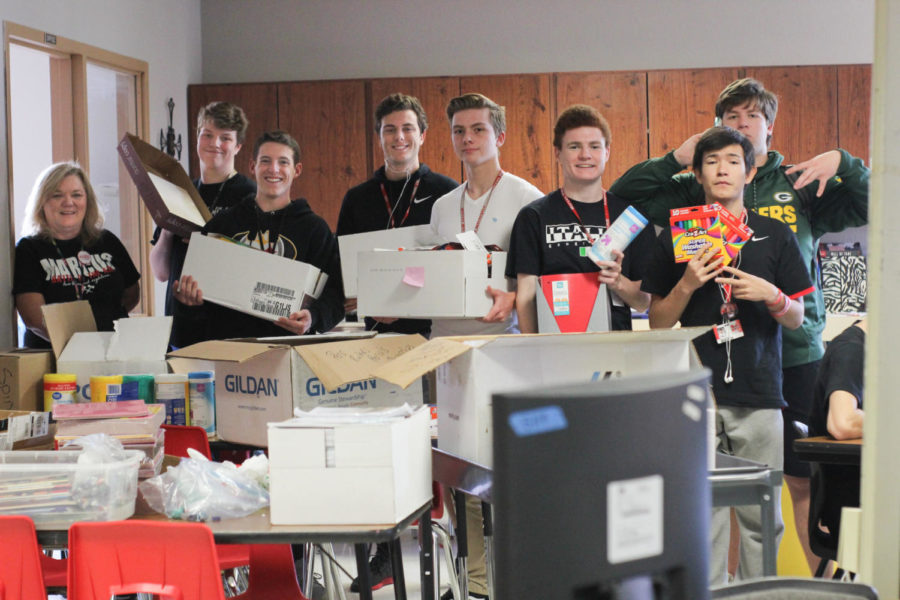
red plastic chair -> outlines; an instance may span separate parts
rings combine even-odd
[[[37,541],[35,528],[32,519],[26,516],[9,515],[11,516],[0,516],[0,574],[0,584],[4,589],[5,598],[12,600],[46,600],[47,596],[44,584],[40,559],[41,553]]]
[[[245,592],[232,598],[232,600],[266,600],[270,599],[287,600],[308,600],[299,587],[293,555],[289,544],[256,544],[250,546],[250,554],[249,585]]]
[[[224,592],[216,560],[215,544],[211,530],[201,523],[176,523],[145,521],[120,521],[116,522],[79,522],[72,525],[69,531],[69,545],[71,552],[68,577],[68,600],[107,600],[113,595],[150,593],[177,600],[224,600]]]
[[[195,426],[161,425],[165,433],[164,446],[164,451],[167,456],[188,457],[187,449],[192,448],[202,453],[206,458],[211,459],[211,452],[207,434],[203,428]],[[249,545],[224,544],[216,545],[220,570],[228,570],[248,565],[250,561],[250,549]]]

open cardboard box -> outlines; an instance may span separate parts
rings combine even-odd
[[[173,317],[140,317],[119,319],[114,322],[116,332],[98,332],[88,301],[81,301],[65,303],[45,304],[42,310],[56,360],[57,373],[75,373],[79,390],[77,402],[90,402],[90,377],[94,375],[159,374],[168,372],[165,356]]]
[[[374,379],[372,373],[377,367],[425,342],[419,335],[392,336],[367,333],[367,337],[324,335],[202,342],[169,353],[169,364],[173,372],[182,373],[199,370],[215,370],[216,410],[216,428],[218,437],[227,441],[263,447],[267,444],[267,424],[292,418],[294,407],[307,411],[317,406],[366,407],[391,407],[408,403],[414,407],[423,403],[421,377],[403,387]]]
[[[182,237],[189,237],[192,231],[200,230],[212,216],[186,172],[177,160],[134,135],[127,132],[118,145],[118,151],[125,167],[132,179],[152,218],[157,225]]]
[[[374,370],[373,376],[400,386],[406,386],[420,379],[422,375],[436,369],[436,389],[438,409],[439,448],[489,467],[492,463],[491,397],[494,393],[529,389],[533,387],[594,381],[626,375],[681,372],[701,365],[690,340],[706,332],[706,327],[654,331],[457,337],[436,338],[417,346]],[[345,385],[355,380],[348,373],[331,381],[335,385]]]
[[[511,283],[505,276],[507,252],[488,253],[469,250],[443,250],[437,251],[411,250],[407,251],[371,251],[358,253],[358,313],[367,316],[414,318],[479,318],[485,316],[493,305],[492,297],[485,291],[488,286],[506,291],[510,291]],[[488,273],[488,254],[490,258],[490,277]]]
[[[225,239],[203,235],[198,232],[192,235],[181,274],[193,276],[202,292],[204,299],[254,316],[273,321],[291,314],[309,306],[322,292],[329,276],[312,265],[265,252]]]
[[[350,298],[357,297],[358,265],[358,253],[366,251],[391,250],[405,249],[423,247],[432,247],[441,242],[429,225],[420,225],[416,226],[393,228],[339,236],[338,240],[340,249],[341,265],[345,297]]]
[[[54,372],[54,356],[51,351],[19,348],[0,352],[0,410],[16,410],[39,411],[44,409],[43,378],[44,374]]]

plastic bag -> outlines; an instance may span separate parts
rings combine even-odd
[[[104,433],[96,433],[76,438],[66,443],[64,447],[73,446],[82,448],[77,459],[77,464],[87,466],[76,470],[72,481],[71,498],[79,509],[87,511],[93,510],[101,512],[107,511],[110,505],[119,505],[134,499],[135,493],[135,481],[111,476],[111,472],[120,473],[118,469],[103,468],[104,465],[128,460],[128,456],[119,440]]]
[[[190,458],[183,458],[177,466],[171,467],[164,473],[139,484],[140,490],[151,509],[173,518],[195,521],[205,521],[246,516],[268,505],[270,496],[259,480],[259,473],[267,474],[268,466],[265,457],[252,463],[249,468],[240,468],[229,462],[222,463],[210,461],[200,454],[189,450]]]

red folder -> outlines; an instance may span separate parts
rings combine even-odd
[[[560,333],[581,332],[588,331],[588,327],[595,309],[600,285],[597,272],[543,275],[539,278],[541,290]]]

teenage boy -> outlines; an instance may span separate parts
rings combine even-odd
[[[456,181],[444,175],[432,171],[419,161],[419,152],[425,140],[428,124],[426,114],[418,98],[396,92],[382,99],[374,111],[375,131],[379,138],[385,165],[376,170],[372,178],[348,191],[343,200],[336,231],[337,236],[399,227],[429,224],[434,201],[459,185]],[[431,331],[431,321],[426,319],[374,319],[366,317],[366,328],[401,333],[419,333],[428,338]],[[344,307],[348,313],[356,310],[356,299],[347,299]]]
[[[717,404],[718,449],[781,469],[783,458],[782,415],[781,328],[796,329],[803,323],[803,304],[796,300],[814,291],[796,239],[787,225],[744,209],[744,189],[756,172],[752,142],[733,129],[718,127],[706,131],[696,143],[692,168],[698,184],[703,188],[703,204],[717,203],[745,222],[754,233],[728,267],[710,247],[697,252],[688,263],[675,263],[671,229],[662,230],[646,267],[641,288],[651,294],[650,325],[654,328],[673,327],[679,320],[683,326],[710,326],[710,331],[693,341],[702,363],[713,371],[713,390]],[[763,575],[760,512],[744,506],[735,508],[741,536],[739,574],[743,578]],[[710,575],[712,584],[725,583],[730,527],[729,509],[714,509],[711,529],[713,537]],[[779,541],[783,530],[779,505],[776,509],[776,531]]]
[[[505,251],[509,249],[513,222],[523,206],[544,195],[536,187],[523,179],[500,169],[499,150],[506,138],[505,108],[479,93],[469,93],[452,99],[447,106],[447,115],[451,125],[451,136],[454,152],[462,162],[466,177],[465,183],[438,199],[432,210],[431,226],[440,239],[449,242],[457,242],[456,234],[472,230],[485,245],[495,245]],[[435,319],[433,323],[433,336],[517,333],[514,311],[515,293],[487,287],[486,292],[493,297],[494,303],[487,315],[480,319]]]
[[[205,304],[208,326],[203,339],[222,339],[236,337],[262,337],[328,331],[344,317],[337,241],[324,220],[313,213],[305,199],[290,200],[291,183],[301,174],[300,149],[295,139],[284,131],[272,131],[261,134],[254,146],[254,158],[251,164],[251,173],[256,179],[257,195],[246,198],[236,205],[223,211],[207,223],[203,231],[226,235],[246,245],[316,266],[329,276],[321,296],[308,309],[304,309],[273,322],[212,303]],[[202,291],[192,277],[183,275],[175,291],[176,299],[188,305],[203,305]]]
[[[203,200],[213,216],[256,191],[256,182],[235,171],[235,158],[242,146],[248,124],[244,111],[240,107],[228,102],[213,102],[201,108],[197,120],[197,152],[200,168],[200,177],[193,182]],[[187,240],[177,237],[170,231],[157,228],[151,243],[150,261],[153,272],[158,281],[167,282],[165,302],[165,314],[174,316],[169,344],[176,348],[186,346],[200,340],[199,334],[205,326],[202,322],[202,312],[188,307],[176,300],[173,295],[174,289],[180,277],[188,246]]]
[[[751,141],[755,150],[757,173],[746,192],[746,204],[751,211],[785,222],[797,236],[803,258],[813,281],[817,280],[817,241],[823,234],[865,224],[867,220],[869,170],[861,160],[840,149],[830,151],[790,167],[783,165],[784,157],[770,147],[778,105],[776,96],[755,79],[746,78],[732,82],[719,95],[715,108],[716,117],[725,125],[737,129]],[[812,569],[819,560],[809,550],[806,532],[809,500],[809,466],[795,457],[791,442],[798,436],[792,424],[794,420],[805,422],[811,405],[811,394],[824,348],[821,336],[825,323],[824,297],[820,288],[804,298],[804,322],[801,328],[783,333],[783,392],[787,405],[784,414],[784,477],[791,494],[797,531]],[[655,224],[665,226],[668,222],[669,209],[699,204],[702,192],[692,173],[675,175],[691,164],[698,134],[687,139],[680,147],[660,158],[651,159],[632,168],[612,185],[612,192],[645,211]]]
[[[498,151],[506,139],[505,108],[480,93],[468,93],[449,100],[446,113],[451,125],[451,138],[454,151],[463,164],[467,181],[436,201],[432,211],[431,226],[440,239],[455,243],[457,233],[473,231],[485,245],[496,245],[505,251],[509,249],[511,231],[516,216],[523,206],[543,195],[534,185],[501,169]],[[485,291],[493,297],[493,307],[482,319],[434,319],[433,336],[496,334],[517,332],[514,310],[516,293],[489,287]],[[468,537],[468,568],[469,594],[472,599],[488,597],[481,503],[476,497],[467,497],[465,518]]]
[[[536,299],[539,275],[597,272],[599,283],[607,285],[611,310],[611,330],[628,330],[632,328],[630,306],[642,312],[650,305],[650,295],[640,290],[643,262],[654,242],[652,226],[645,228],[623,253],[615,249],[615,260],[595,263],[585,252],[609,227],[627,207],[626,203],[606,191],[602,184],[602,176],[610,154],[610,129],[607,121],[595,108],[584,105],[574,105],[563,111],[555,123],[553,143],[563,177],[563,185],[560,189],[529,204],[518,213],[512,233],[506,275],[517,279],[516,309],[521,333],[537,333]]]

